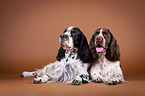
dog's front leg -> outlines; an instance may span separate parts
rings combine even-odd
[[[72,85],[80,85],[86,83],[90,82],[89,81],[89,75],[83,75],[83,74],[79,76],[76,76],[72,83]]]
[[[74,80],[72,81],[72,85],[79,85],[84,84],[82,82],[82,78],[79,76],[75,76]]]
[[[91,71],[90,69],[91,80],[96,83],[103,83],[102,77],[102,73],[101,66],[99,64],[95,64],[97,65],[92,66]]]

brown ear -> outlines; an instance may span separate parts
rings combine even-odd
[[[120,52],[119,45],[118,45],[116,40],[113,35],[112,35],[110,31],[109,31],[111,35],[111,39],[109,44],[108,45],[108,49],[106,51],[106,55],[105,55],[108,60],[112,61],[116,61],[120,60]]]
[[[90,44],[89,45],[94,59],[98,59],[98,55],[96,51],[95,44],[95,34],[93,34],[92,39],[91,37]]]

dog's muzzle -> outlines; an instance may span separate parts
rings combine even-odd
[[[60,44],[63,46],[67,45],[65,43],[65,41],[69,40],[68,39],[68,35],[64,34],[63,34],[61,35],[60,36]]]

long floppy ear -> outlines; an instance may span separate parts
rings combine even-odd
[[[56,58],[58,61],[62,61],[60,60],[65,57],[65,49],[64,51],[63,47],[60,47],[59,51],[58,49],[58,54],[57,54]]]
[[[118,45],[116,40],[109,30],[107,31],[109,31],[111,35],[111,39],[109,45],[108,43],[108,47],[106,51],[106,55],[105,55],[108,60],[112,61],[116,61],[120,60],[120,52],[119,45]]]
[[[90,49],[86,38],[82,32],[81,33],[81,39],[80,43],[78,47],[78,55],[81,60],[85,63],[90,62],[90,61],[92,58],[92,54]]]
[[[95,44],[95,33],[94,33],[90,41],[90,45],[89,43],[90,47],[93,57],[95,60],[98,59],[98,55],[96,51]]]

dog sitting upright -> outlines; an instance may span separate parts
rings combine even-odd
[[[83,33],[81,32],[79,28],[71,26],[65,29],[63,34],[61,35],[60,36],[60,42],[61,46],[58,52],[57,57],[56,57],[58,61],[51,63],[47,65],[42,69],[31,72],[29,72],[25,71],[20,74],[22,78],[23,77],[28,77],[33,76],[34,78],[33,83],[39,84],[41,83],[45,83],[50,81],[55,82],[62,82],[71,83],[74,85],[79,85],[88,82],[89,78],[89,75],[87,71],[88,65],[88,63],[87,63],[91,58],[92,55],[90,50],[89,47],[87,40]]]
[[[97,29],[93,35],[90,41],[90,48],[92,52],[94,60],[91,67],[90,72],[91,79],[97,83],[102,83],[104,82],[110,85],[114,85],[126,82],[124,80],[124,79],[120,65],[120,54],[119,45],[118,45],[116,40],[109,30],[105,28],[99,28],[101,29]]]

